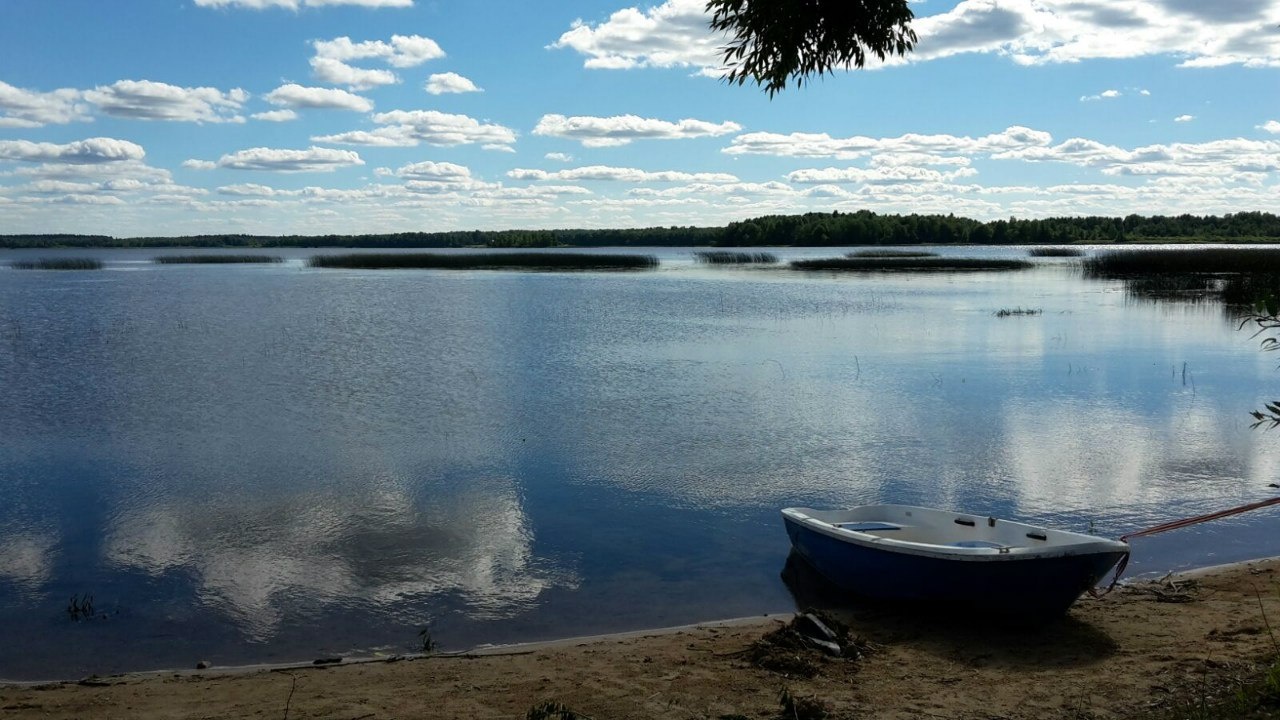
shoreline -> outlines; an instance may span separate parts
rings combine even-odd
[[[404,652],[383,654],[357,654],[341,657],[335,662],[322,658],[271,663],[246,663],[230,665],[211,665],[207,668],[175,667],[125,671],[102,675],[94,674],[78,678],[52,678],[24,680],[0,678],[0,689],[71,684],[78,684],[91,680],[136,679],[164,676],[229,675],[315,668],[320,666],[341,667],[374,663],[390,663],[434,658],[485,657],[537,651],[578,644],[628,640],[636,638],[667,635],[702,629],[735,627],[773,622],[788,622],[798,614],[792,610],[753,615],[700,621],[676,625],[561,637],[513,643],[485,643],[462,650],[426,653]],[[1133,585],[1175,579],[1194,579],[1260,563],[1276,563],[1280,568],[1280,555],[1166,572],[1152,571],[1121,580],[1115,588],[1117,592]],[[1085,594],[1077,603],[1083,602],[1089,597]]]
[[[1280,618],[1280,557],[1182,571],[1157,580],[1133,579],[1102,599],[1081,598],[1064,619],[1030,633],[882,607],[849,606],[833,613],[852,630],[865,652],[855,660],[812,655],[819,672],[812,678],[780,675],[753,665],[744,655],[764,634],[785,624],[791,614],[765,615],[672,627],[517,644],[483,646],[458,653],[349,660],[329,665],[296,664],[132,673],[82,681],[0,684],[0,707],[11,717],[123,716],[149,718],[247,717],[278,714],[290,707],[289,717],[519,717],[536,704],[552,700],[593,718],[764,716],[777,713],[779,690],[823,700],[836,716],[988,718],[1129,718],[1160,709],[1185,707],[1208,687],[1232,688],[1237,679],[1257,670],[1260,659],[1275,657],[1270,618]]]
[[[796,616],[795,612],[780,612],[691,623],[673,626],[565,637],[508,644],[483,644],[463,650],[425,653],[411,652],[382,655],[354,655],[331,659],[323,658],[272,663],[250,663],[231,665],[211,665],[205,668],[163,668],[120,672],[103,675],[92,674],[81,678],[18,680],[0,678],[0,691],[9,688],[34,688],[102,682],[137,680],[164,677],[193,677],[234,676],[265,672],[276,672],[441,659],[497,657],[556,649],[569,646],[657,637],[700,630],[754,626],[770,622],[788,622]]]

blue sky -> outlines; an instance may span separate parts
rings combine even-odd
[[[820,210],[949,213],[979,218],[1280,211],[1280,0],[931,0],[913,3],[918,50],[904,60],[827,77],[770,98],[756,87],[727,85],[700,0],[529,3],[503,0],[449,3],[432,0],[45,0],[6,2],[0,16],[0,232],[70,232],[120,235],[223,233],[301,234],[478,229],[719,224],[762,214]]]

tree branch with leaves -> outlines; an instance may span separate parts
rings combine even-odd
[[[764,88],[771,97],[792,82],[798,87],[815,76],[832,73],[839,68],[863,68],[869,56],[884,60],[892,55],[902,56],[914,48],[917,38],[910,26],[914,16],[906,0],[710,0],[705,8],[712,14],[711,29],[731,34],[733,39],[723,50],[729,82],[741,85],[751,80]]]
[[[1263,336],[1260,342],[1262,351],[1273,351],[1280,350],[1280,340],[1274,334],[1280,331],[1280,298],[1269,292],[1265,297],[1256,301],[1252,311],[1242,317],[1240,329],[1253,325],[1256,330],[1254,337]],[[1262,426],[1270,428],[1280,427],[1280,400],[1264,403],[1263,409],[1251,411],[1250,414],[1255,420],[1251,427],[1256,428]]]

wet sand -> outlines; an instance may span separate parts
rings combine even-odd
[[[1063,620],[1038,629],[1003,629],[994,623],[923,615],[916,610],[878,606],[846,606],[835,613],[868,648],[860,659],[833,658],[807,650],[820,674],[808,680],[759,669],[742,651],[783,622],[783,618],[757,618],[728,623],[487,650],[468,654],[382,662],[266,669],[218,669],[118,676],[77,683],[0,686],[0,716],[7,718],[338,718],[368,720],[387,718],[523,718],[532,706],[552,699],[590,718],[718,718],[729,714],[765,719],[778,716],[780,691],[823,699],[835,717],[906,718],[1124,718],[1195,701],[1208,691],[1226,690],[1276,652],[1268,625],[1280,634],[1280,558],[1125,585],[1103,599],[1082,598]]]

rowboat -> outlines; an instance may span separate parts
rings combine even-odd
[[[841,510],[820,510],[798,507],[781,510],[793,550],[828,580],[845,591],[871,598],[920,600],[947,603],[999,614],[1041,620],[1061,615],[1130,552],[1126,542],[988,517],[906,505],[873,505]]]

